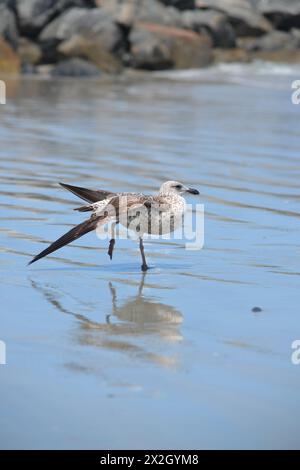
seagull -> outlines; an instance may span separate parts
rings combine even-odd
[[[63,183],[58,183],[64,188],[89,203],[74,209],[80,212],[91,212],[91,217],[73,228],[51,244],[44,250],[35,256],[28,264],[30,265],[99,227],[111,222],[114,224],[112,237],[109,242],[108,255],[112,259],[115,242],[114,227],[119,223],[135,233],[139,239],[139,245],[142,261],[141,269],[145,273],[149,268],[146,261],[143,240],[144,234],[160,235],[173,232],[180,226],[186,208],[184,195],[188,193],[198,195],[199,190],[188,187],[177,181],[167,181],[161,186],[157,195],[147,195],[139,193],[122,192],[118,193],[102,190],[96,190],[79,187]]]

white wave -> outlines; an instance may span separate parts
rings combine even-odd
[[[242,85],[264,87],[269,87],[271,78],[276,76],[276,82],[272,81],[272,87],[281,89],[286,88],[287,82],[294,78],[300,78],[300,65],[296,64],[275,63],[258,60],[248,64],[238,63],[224,63],[218,64],[202,69],[191,69],[154,72],[153,75],[158,78],[168,79],[177,81],[200,82],[206,81],[215,82],[234,83]]]

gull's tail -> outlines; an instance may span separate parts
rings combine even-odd
[[[101,220],[105,221],[105,217],[101,216],[96,217],[92,216],[91,218],[78,225],[74,227],[69,231],[36,256],[28,263],[29,265],[50,254],[68,244],[88,233],[96,228],[98,224]]]

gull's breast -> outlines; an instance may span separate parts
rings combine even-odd
[[[177,229],[183,224],[183,217],[185,209],[185,202],[175,200],[173,204],[170,204],[170,210],[161,210],[153,206],[147,210],[146,208],[137,212],[128,212],[128,219],[127,228],[141,235],[145,234],[162,235],[174,232]]]

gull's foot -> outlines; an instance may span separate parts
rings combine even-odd
[[[111,239],[109,245],[108,254],[110,258],[111,261],[112,259],[115,243],[115,239]]]
[[[141,265],[141,269],[144,273],[145,272],[150,268],[146,265],[148,264],[145,264]]]

